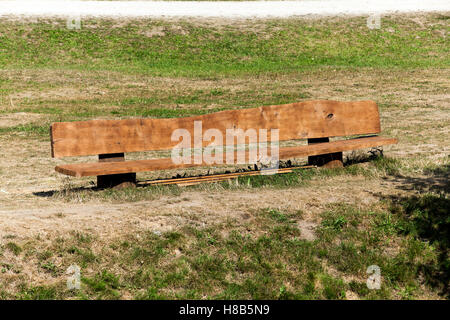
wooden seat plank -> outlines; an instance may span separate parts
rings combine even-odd
[[[188,164],[176,164],[169,158],[163,158],[159,159],[139,160],[120,162],[110,162],[84,163],[60,165],[55,168],[56,171],[64,174],[77,177],[106,175],[126,173],[174,169],[181,168],[205,166],[209,165],[207,163],[195,164],[193,160]],[[352,150],[357,149],[361,149],[398,143],[397,139],[393,138],[387,138],[376,136],[359,138],[306,145],[292,147],[280,148],[279,155],[280,160],[298,157],[304,157]],[[258,159],[248,159],[250,153],[246,150],[246,157],[249,161],[245,163],[256,163]],[[233,159],[237,159],[236,154]],[[226,155],[224,152],[224,160]]]

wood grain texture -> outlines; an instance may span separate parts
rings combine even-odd
[[[310,101],[274,106],[267,106],[256,108],[224,111],[205,115],[183,118],[157,119],[96,120],[76,122],[65,122],[53,123],[51,127],[51,136],[52,156],[57,158],[69,156],[79,156],[112,153],[120,153],[170,149],[177,145],[180,141],[171,141],[171,135],[174,130],[180,128],[186,129],[190,133],[193,145],[194,133],[194,121],[202,121],[203,132],[209,129],[217,129],[225,135],[227,129],[239,128],[245,131],[249,129],[279,129],[279,141],[287,140],[368,134],[375,134],[380,132],[380,125],[378,108],[374,101],[342,102],[326,100],[322,101]],[[203,146],[209,145],[210,141],[204,141]]]
[[[193,158],[190,164],[177,164],[173,162],[171,158],[164,158],[160,159],[138,160],[133,161],[117,162],[85,163],[61,165],[55,168],[55,171],[68,175],[77,177],[127,173],[132,172],[138,172],[162,170],[192,167],[203,166],[207,166],[207,163],[194,164]],[[397,139],[391,138],[376,137],[368,137],[322,143],[292,147],[281,148],[279,151],[279,160],[323,154],[366,148],[398,143]],[[248,164],[257,163],[258,159],[249,159],[249,153],[246,151],[246,159]],[[224,159],[226,159],[226,153],[224,153]],[[234,159],[238,158],[234,155]]]

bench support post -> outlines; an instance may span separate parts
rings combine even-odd
[[[308,164],[327,168],[338,168],[343,167],[343,152],[335,152],[337,153],[322,154],[324,155],[308,156]],[[324,138],[318,138],[308,139],[308,144],[312,144],[319,143],[329,142],[329,138],[328,137]]]
[[[103,175],[97,176],[97,187],[102,188],[110,188],[115,187],[119,188],[133,186],[136,184],[136,173],[126,173],[124,174]],[[99,154],[99,162],[120,162],[125,161],[124,153],[117,153],[113,154]]]

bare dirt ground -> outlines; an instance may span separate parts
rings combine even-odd
[[[361,177],[353,178],[341,177],[331,178],[327,181],[317,181],[311,187],[282,190],[255,190],[248,192],[236,191],[222,192],[184,192],[181,197],[164,196],[157,200],[123,204],[113,203],[99,203],[75,204],[56,203],[53,199],[49,201],[41,200],[27,202],[29,209],[0,210],[2,234],[7,235],[13,235],[24,238],[41,234],[62,235],[73,230],[88,231],[106,238],[128,233],[134,229],[168,231],[187,223],[202,226],[231,218],[239,219],[247,213],[270,207],[290,211],[301,210],[308,213],[308,219],[314,220],[314,214],[323,210],[328,203],[343,202],[360,206],[371,204],[379,200],[379,193],[391,192],[392,185],[386,183],[380,186],[378,181],[367,181]],[[14,203],[23,207],[24,200]]]

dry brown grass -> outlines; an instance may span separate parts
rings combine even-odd
[[[406,106],[410,112],[412,106],[423,108],[417,111],[428,111],[430,106],[445,111],[450,101],[448,93],[450,88],[447,69],[431,69],[408,71],[397,70],[389,72],[385,70],[373,69],[343,70],[335,67],[318,71],[307,71],[299,73],[268,76],[227,78],[220,78],[212,80],[185,78],[150,77],[142,75],[130,75],[108,72],[84,72],[49,70],[39,70],[5,71],[2,76],[10,82],[9,86],[15,90],[9,94],[1,96],[0,104],[4,112],[10,109],[30,108],[39,111],[39,107],[61,108],[64,114],[76,111],[79,107],[74,101],[83,100],[94,113],[98,107],[104,113],[121,108],[117,103],[128,98],[158,98],[161,102],[145,103],[146,108],[203,108],[210,109],[220,107],[258,106],[272,103],[274,96],[283,95],[298,100],[318,99],[345,100],[360,100],[371,99],[388,106],[397,105]],[[181,103],[170,102],[171,97],[188,96],[202,92],[206,94],[215,89],[219,89],[224,92],[217,101]],[[33,79],[33,83],[29,83],[26,79]],[[307,97],[298,97],[300,93]]]

